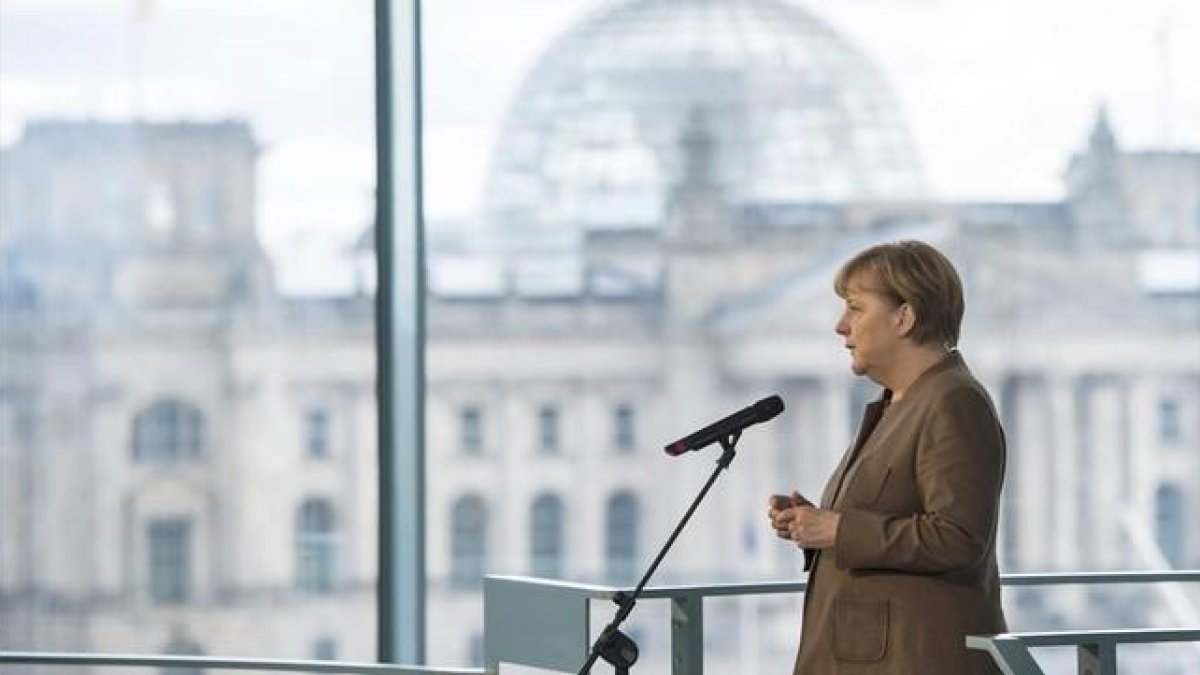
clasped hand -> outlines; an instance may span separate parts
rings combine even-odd
[[[834,544],[841,515],[834,511],[818,508],[798,492],[794,492],[790,495],[772,495],[769,499],[768,518],[777,536],[794,542],[798,547],[806,549],[820,549],[831,548]]]

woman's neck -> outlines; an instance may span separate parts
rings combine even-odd
[[[896,359],[895,365],[887,375],[887,380],[881,384],[892,391],[891,403],[895,403],[901,401],[913,383],[926,371],[945,357],[948,352],[942,345],[922,345],[910,347]]]

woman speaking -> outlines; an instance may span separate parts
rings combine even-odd
[[[1005,467],[1005,438],[989,395],[968,369],[956,347],[965,310],[961,282],[952,264],[934,248],[922,242],[907,241],[870,247],[847,261],[835,276],[834,287],[846,306],[835,328],[850,355],[852,371],[884,387],[880,398],[866,406],[857,436],[832,475],[817,507],[800,494],[770,496],[768,516],[776,534],[803,549],[809,579],[795,675],[992,675],[999,672],[986,654],[965,649],[966,635],[1005,632],[995,548],[999,502]]]

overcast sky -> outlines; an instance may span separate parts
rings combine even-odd
[[[327,2],[228,0],[0,0],[0,143],[12,143],[27,120],[46,117],[126,119],[135,114],[157,120],[249,118],[265,149],[260,168],[261,225],[269,245],[304,232],[353,233],[369,219],[373,175],[372,6],[364,0],[332,0]],[[831,24],[878,63],[896,90],[915,135],[934,194],[945,199],[1036,199],[1057,197],[1067,156],[1083,142],[1098,103],[1107,103],[1120,140],[1129,147],[1200,147],[1200,0],[807,0],[800,4]],[[526,70],[554,37],[604,3],[587,0],[431,0],[425,3],[427,210],[434,219],[474,214],[488,158],[503,111]]]

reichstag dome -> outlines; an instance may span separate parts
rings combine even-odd
[[[678,184],[685,170],[682,136],[689,128],[707,135],[711,157],[706,163],[728,204],[782,204],[905,200],[924,195],[921,163],[895,95],[871,59],[830,27],[800,8],[782,0],[635,0],[611,5],[590,16],[553,43],[527,75],[508,111],[493,155],[484,200],[485,218],[508,237],[571,241],[583,231],[649,229],[663,222],[671,186]]]

